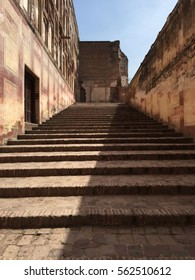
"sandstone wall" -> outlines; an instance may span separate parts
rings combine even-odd
[[[180,0],[173,11],[169,16],[165,25],[158,35],[156,40],[149,51],[129,86],[129,102],[151,116],[166,123],[180,131],[195,137],[195,0]]]
[[[118,41],[111,42],[107,41],[98,41],[84,42],[80,41],[79,79],[86,91],[86,102],[107,102],[111,101],[114,102],[118,101],[119,97],[119,89],[122,82],[125,83],[128,79],[128,73],[127,69],[128,63],[127,57],[121,52],[120,47],[120,42]],[[78,101],[80,98],[78,95]]]
[[[67,107],[75,102],[74,92],[71,89],[51,59],[48,51],[42,42],[40,37],[36,34],[36,30],[32,30],[26,19],[22,15],[12,0],[8,0],[4,1],[1,1],[0,10],[0,144],[5,143],[7,139],[14,138],[19,134],[24,132],[25,125],[24,116],[24,79],[25,67],[27,67],[37,78],[39,82],[36,91],[39,109],[38,123],[40,123]]]

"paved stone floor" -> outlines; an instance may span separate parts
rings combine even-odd
[[[180,227],[149,227],[144,227],[96,227],[64,228],[57,228],[53,229],[49,228],[16,230],[8,229],[0,229],[0,260],[47,260],[76,259],[138,259],[195,259],[195,226],[189,226],[184,228]]]

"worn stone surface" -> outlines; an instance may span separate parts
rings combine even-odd
[[[96,41],[90,42],[81,41],[79,44],[79,56],[80,60],[79,69],[79,77],[82,82],[82,87],[85,91],[86,95],[86,102],[117,102],[122,101],[122,93],[121,86],[127,86],[128,82],[128,60],[124,53],[120,49],[120,42],[118,41],[111,42],[107,41]],[[82,97],[78,95],[78,101],[82,101]]]
[[[31,120],[30,122],[40,123],[75,102],[74,89],[78,82],[74,80],[77,75],[77,63],[73,64],[73,60],[77,61],[78,55],[78,32],[72,0],[68,0],[66,6],[60,6],[66,20],[66,26],[61,26],[60,17],[57,16],[57,5],[49,0],[45,3],[52,9],[52,13],[48,16],[56,26],[60,26],[68,34],[67,28],[71,23],[73,34],[70,39],[66,41],[67,47],[69,50],[65,57],[61,60],[62,67],[57,64],[57,59],[51,49],[51,44],[54,44],[54,38],[62,37],[56,32],[54,36],[54,27],[48,31],[44,23],[48,21],[45,13],[40,12],[38,2],[34,3],[35,6],[32,10],[29,5],[32,5],[32,1],[1,1],[1,16],[3,19],[1,26],[0,43],[0,98],[1,102],[0,113],[0,144],[6,143],[8,139],[14,139],[19,134],[23,133],[25,128],[25,120],[26,116],[24,111],[25,101],[25,73],[33,73],[30,79],[34,81],[34,88],[31,94],[33,97],[31,101],[35,112],[35,120]],[[55,53],[62,57],[62,49],[57,44]],[[65,79],[68,70],[69,79]],[[34,126],[29,123],[26,127],[30,127]],[[67,68],[68,62],[72,70]],[[40,25],[42,26],[40,35]],[[48,45],[44,44],[47,40]],[[70,45],[75,47],[69,48]],[[53,5],[56,5],[54,10]]]
[[[0,175],[0,226],[6,228],[18,228],[17,230],[1,229],[0,234],[1,244],[0,259],[97,259],[119,259],[184,258],[189,259],[194,257],[194,243],[195,203],[194,199],[195,181],[194,170],[195,166],[194,153],[194,144],[190,138],[177,134],[171,129],[147,117],[129,106],[109,104],[99,105],[84,104],[72,106],[46,123],[47,132],[55,128],[53,133],[44,133],[45,127],[39,126],[21,137],[16,141],[9,141],[8,146],[0,148],[1,152]],[[112,115],[112,121],[108,127],[115,123],[113,132],[112,128],[105,133],[100,126],[97,134],[98,125],[90,128],[93,135],[85,131],[85,124],[86,118],[94,118],[94,123],[99,122],[98,117],[105,118],[105,124]],[[63,126],[63,121],[69,117],[81,120],[82,124],[75,135],[72,131],[74,125],[65,127],[65,135],[58,134]],[[78,144],[60,144],[60,141],[82,141]],[[124,129],[122,120],[129,123]],[[55,135],[62,136],[55,139]],[[46,141],[44,145],[39,141]],[[10,158],[15,158],[13,163]],[[51,136],[48,140],[47,135]]]
[[[12,227],[16,228],[23,227],[36,227],[36,225],[47,227],[48,226],[68,226],[89,224],[110,225],[129,225],[156,224],[160,225],[171,224],[193,224],[195,217],[195,196],[176,196],[169,195],[168,197],[161,195],[133,195],[93,196],[95,195],[82,197],[81,196],[55,197],[46,197],[10,198],[0,199],[0,219],[3,227]],[[133,234],[135,241],[139,242],[146,243],[145,236],[135,234]],[[20,242],[27,245],[31,242],[32,235],[26,235]],[[44,241],[39,238],[34,243],[40,244]],[[158,242],[154,236],[153,243]],[[148,242],[152,242],[150,235]],[[86,240],[86,233],[84,240]]]
[[[25,235],[25,230],[21,230],[21,235],[19,241],[15,237],[15,241],[12,245],[5,243],[6,239],[14,235],[18,235],[17,231],[9,229],[5,230],[0,230],[0,234],[4,233],[6,237],[2,241],[0,247],[0,258],[5,260],[10,259],[18,260],[22,258],[27,260],[36,259],[51,259],[55,260],[64,259],[152,259],[195,259],[195,240],[191,240],[188,236],[189,231],[195,235],[195,226],[190,226],[183,229],[180,227],[174,227],[174,230],[181,231],[183,232],[182,236],[189,244],[183,244],[182,240],[177,238],[177,236],[173,234],[173,227],[165,227],[170,232],[167,234],[157,233],[163,231],[163,227],[152,227],[156,229],[156,234],[147,234],[147,238],[151,239],[149,243],[142,242],[141,234],[136,234],[137,239],[136,241],[132,232],[137,230],[133,227],[129,228],[127,227],[114,228],[102,227],[60,228],[54,229],[50,228],[44,229],[36,229],[40,231],[39,239],[44,241],[44,244],[38,244],[32,240],[37,240],[36,232],[28,245],[23,242]],[[148,232],[152,231],[150,227],[146,226],[147,227],[140,227],[140,232]],[[83,231],[87,232],[89,238],[85,239],[83,238]],[[56,243],[50,243],[50,239],[54,239]],[[175,242],[170,242],[170,239],[174,240]],[[165,238],[169,237],[166,243]],[[73,236],[74,242],[71,241]],[[132,244],[131,240],[134,240]]]

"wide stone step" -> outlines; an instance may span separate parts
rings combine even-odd
[[[111,143],[140,143],[192,143],[192,139],[191,138],[183,137],[169,137],[157,138],[153,137],[147,138],[110,138],[106,137],[108,138],[77,138],[57,139],[43,139],[45,140],[37,139],[16,140],[12,140],[8,141],[8,145],[33,145],[52,144],[54,145],[59,144],[84,144]]]
[[[28,134],[20,135],[19,134],[18,139],[57,139],[63,138],[61,139],[72,138],[114,138],[114,137],[118,138],[127,137],[131,138],[133,137],[137,138],[138,137],[142,138],[151,137],[155,137],[162,138],[171,136],[172,137],[178,137],[183,135],[181,133],[167,132],[162,132],[156,133],[158,132],[150,133],[152,132],[148,133],[101,133],[80,133],[70,134],[66,133],[50,134],[42,133],[44,134]]]
[[[0,197],[8,198],[21,197],[66,196],[104,195],[150,195],[152,196],[157,194],[188,195],[195,195],[195,175],[190,175],[186,176],[180,175],[157,175],[153,176],[149,175],[122,175],[108,176],[61,176],[39,177],[31,177],[29,181],[29,177],[1,178],[0,183]]]
[[[69,120],[67,119],[76,120],[84,120],[89,119],[90,121],[90,117],[95,120],[103,119],[104,120],[115,120],[115,119],[119,120],[121,119],[127,121],[125,122],[130,121],[133,119],[140,119],[147,120],[151,120],[153,119],[147,116],[136,114],[121,115],[117,114],[104,115],[100,113],[98,114],[100,115],[94,114],[96,115],[91,114],[87,115],[84,115],[80,113],[81,114],[75,115],[76,114],[71,114],[57,115],[48,119],[51,121],[54,120],[62,120],[64,119]]]
[[[195,160],[171,160],[173,161],[163,160],[159,161],[155,160],[144,160],[142,161],[98,161],[78,161],[42,162],[31,162],[16,164],[18,163],[2,163],[0,166],[0,177],[23,177],[30,176],[28,177],[41,176],[50,176],[83,175],[132,175],[167,174],[195,174]]]
[[[159,126],[163,126],[162,124],[154,122],[131,122],[133,123],[129,123],[126,125],[113,126],[109,124],[110,125],[105,125],[97,126],[95,123],[90,126],[88,125],[83,126],[81,125],[75,126],[75,128],[86,128],[95,129],[96,127],[100,129],[114,129],[121,128],[119,129],[125,128],[138,127],[143,126],[152,127]],[[73,124],[68,125],[63,123],[64,122],[59,122],[57,123],[44,123],[39,125],[38,128],[43,128],[47,127],[49,128],[53,127],[57,127],[61,128],[63,127],[67,129],[68,128],[72,128],[73,126]],[[37,127],[32,128],[36,130],[37,128]]]
[[[137,128],[129,129],[128,132],[123,132],[123,134],[132,133],[151,133],[149,134],[156,133],[169,133],[174,132],[176,131],[172,129],[168,129],[163,127],[159,127],[155,128],[152,129],[150,128],[141,129]],[[66,134],[67,132],[67,130],[65,129],[51,129],[45,130],[47,129],[42,130],[41,129],[37,130],[29,130],[25,131],[25,134]],[[106,135],[110,135],[110,132],[107,132]],[[117,133],[111,133],[117,135],[118,135],[118,131]],[[90,135],[93,133],[95,132],[91,132]],[[76,133],[77,134],[81,135],[80,134],[80,133]],[[74,134],[75,136],[75,132]]]
[[[164,196],[156,195],[152,196],[126,195],[111,196],[84,196],[55,197],[11,198],[13,199],[3,198],[0,199],[0,227],[5,228],[19,228],[62,227],[88,225],[146,225],[184,225],[195,224],[195,196]]]
[[[87,118],[87,119],[91,117],[94,118],[106,118],[124,118],[128,119],[129,117],[136,118],[150,118],[150,117],[141,113],[135,112],[130,112],[132,111],[127,112],[119,111],[106,112],[101,110],[99,111],[91,111],[85,112],[80,110],[73,112],[68,112],[67,110],[52,117],[53,119],[58,118],[68,118],[66,117],[75,118]]]
[[[108,117],[98,116],[95,117],[93,116],[84,117],[80,115],[76,116],[71,116],[65,115],[67,116],[59,117],[54,117],[46,121],[49,121],[47,122],[53,121],[57,121],[74,122],[95,122],[99,123],[106,122],[110,123],[115,122],[131,122],[131,116],[129,116],[129,118],[124,117],[114,116],[113,115]],[[155,121],[149,118],[146,118],[134,117],[133,120],[141,120],[145,121],[145,120],[149,121],[149,120],[154,122]]]
[[[135,128],[137,126],[132,125],[116,126],[109,126],[111,125],[105,126],[85,125],[77,125],[79,126],[73,125],[71,124],[70,126],[60,125],[40,125],[35,128],[35,130],[40,129],[63,129],[68,131],[71,130],[77,130],[77,132],[86,130],[92,132],[97,130],[98,131],[109,131],[113,132],[122,131],[127,131]],[[149,130],[149,128],[146,124],[146,128],[148,128]],[[157,126],[157,128],[160,128],[160,126]],[[154,126],[153,128],[155,128]],[[139,126],[138,127],[139,129]]]
[[[55,115],[55,117],[62,115],[64,116],[67,115],[76,116],[74,115],[79,115],[79,113],[82,115],[98,115],[102,116],[111,115],[116,115],[116,114],[120,116],[120,115],[125,116],[131,114],[131,115],[142,116],[147,116],[148,118],[148,114],[144,114],[143,112],[136,110],[131,110],[131,109],[130,105],[128,109],[127,107],[127,110],[124,110],[124,108],[120,110],[117,108],[110,110],[107,107],[105,110],[102,108],[98,109],[100,110],[94,110],[96,109],[92,108],[89,110],[86,109],[86,108],[82,110],[79,108],[76,110],[69,110],[68,108]]]
[[[90,110],[79,110],[81,109],[75,110],[70,110],[66,109],[63,111],[54,116],[54,117],[67,116],[73,117],[78,116],[84,116],[88,117],[93,116],[98,117],[117,116],[123,116],[121,117],[136,116],[147,117],[149,116],[141,112],[134,110],[134,111],[130,109],[130,106],[128,109],[124,111],[124,109],[120,110],[117,109],[113,110],[107,110],[109,109],[101,110],[103,109],[97,110],[92,109]]]
[[[133,121],[138,122],[155,122],[154,120],[147,118],[132,118],[132,116],[129,120],[127,119],[114,118],[102,119],[96,119],[91,118],[87,119],[83,118],[73,118],[65,117],[63,118],[53,118],[44,122],[45,123],[51,123],[49,124],[58,123],[63,123],[67,125],[69,125],[73,123],[81,124],[83,123],[90,124],[107,124],[120,125],[132,123]]]
[[[86,117],[84,116],[79,115],[77,116],[70,115],[66,115],[64,116],[60,116],[54,117],[48,120],[49,121],[53,121],[57,120],[61,121],[63,120],[68,122],[68,121],[72,122],[76,121],[76,122],[80,121],[85,122],[83,121],[90,122],[92,121],[97,122],[111,122],[115,120],[118,121],[129,121],[128,119],[123,117],[111,115],[106,117],[101,116],[97,117],[91,116],[90,115]],[[148,118],[144,118],[142,119],[146,119]],[[136,118],[135,116],[134,120]]]
[[[75,151],[119,151],[117,150],[124,151],[157,151],[161,150],[162,151],[173,150],[177,151],[178,150],[195,150],[195,144],[188,144],[183,143],[179,144],[137,144],[127,144],[123,143],[121,144],[81,144],[53,145],[20,145],[0,146],[0,153],[29,152],[52,152]]]
[[[136,151],[98,151],[64,152],[56,152],[48,153],[44,152],[30,153],[14,153],[10,154],[4,153],[0,153],[0,163],[5,163],[28,162],[39,162],[62,161],[88,161],[93,160],[99,161],[122,160],[186,160],[195,159],[195,150],[187,151],[140,151],[142,152]]]
[[[98,117],[102,118],[117,117],[121,118],[120,117],[124,118],[125,117],[127,118],[132,116],[133,117],[142,117],[149,118],[149,116],[137,111],[138,112],[127,111],[123,112],[123,110],[119,111],[105,111],[101,110],[97,111],[83,111],[79,110],[74,112],[68,112],[68,110],[66,110],[64,111],[52,117],[55,117],[53,118],[64,117],[68,117],[66,116],[73,117],[85,117],[89,118],[91,116],[95,118]]]
[[[68,124],[75,123],[95,123],[104,124],[102,123],[109,124],[126,124],[135,122],[138,123],[142,122],[143,123],[159,123],[157,120],[149,118],[143,117],[145,118],[136,117],[132,118],[131,115],[129,118],[113,117],[106,118],[100,117],[91,117],[89,116],[88,118],[80,117],[73,117],[65,116],[67,117],[55,118],[48,119],[43,123],[64,123],[68,125]]]
[[[128,120],[124,119],[115,119],[103,120],[99,120],[91,119],[91,118],[87,120],[83,119],[79,119],[61,118],[63,119],[48,120],[42,123],[43,124],[50,124],[54,125],[60,123],[65,125],[69,125],[73,124],[78,125],[82,124],[91,125],[114,125],[126,125],[134,123],[132,122],[141,123],[159,123],[153,120],[143,119],[138,120],[137,118],[135,119]],[[161,123],[160,123],[161,125],[163,124]]]
[[[33,128],[33,131],[40,131],[40,130],[44,132],[44,131],[53,130],[57,131],[58,129],[59,133],[61,131],[66,131],[66,133],[92,133],[95,131],[101,133],[116,133],[121,132],[127,133],[132,131],[132,129],[136,129],[141,131],[142,127],[138,126],[134,126],[127,128],[96,128],[89,127],[85,129],[81,128],[74,128],[74,126],[71,128],[62,127],[56,126],[49,127],[45,126],[41,127],[39,127]],[[162,130],[164,129],[159,126],[154,126],[149,130],[156,129],[162,129]],[[145,129],[147,127],[146,125]],[[167,129],[167,127],[164,128]]]
[[[102,109],[104,108],[99,108],[98,110],[94,108],[89,108],[91,109],[85,108],[82,111],[82,109],[78,107],[76,110],[68,110],[73,107],[70,107],[62,111],[56,115],[54,116],[64,115],[68,115],[66,114],[73,115],[79,115],[79,113],[83,115],[114,115],[112,114],[127,115],[131,114],[133,115],[137,115],[148,116],[142,112],[139,111],[135,109],[136,110],[132,110],[130,106],[127,107],[129,108],[123,109],[125,108],[118,109],[120,108],[116,107],[115,108],[111,110],[108,108]]]

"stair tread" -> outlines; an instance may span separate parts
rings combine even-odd
[[[78,136],[78,137],[82,135],[86,136],[86,137],[90,135],[91,136],[97,136],[101,135],[102,136],[115,135],[121,134],[125,136],[135,135],[139,135],[143,136],[146,135],[151,134],[151,137],[153,134],[158,135],[163,135],[170,134],[170,136],[173,135],[173,137],[174,137],[180,133],[171,132],[167,132],[161,131],[163,132],[128,132],[116,133],[118,132],[112,133],[93,133],[75,133],[71,135]],[[71,134],[67,133],[53,133],[55,134],[48,133],[44,133],[44,130],[43,133],[38,134],[41,138],[41,136],[45,137],[49,135],[50,136],[54,136],[54,137],[59,135],[62,136],[66,136]],[[24,134],[21,136],[34,136],[37,134],[31,133],[33,134],[27,133],[29,134]]]
[[[166,196],[156,195],[152,196],[126,195],[119,195],[117,196],[88,196],[50,197],[6,198],[0,198],[0,217],[8,215],[12,217],[23,216],[29,217],[30,216],[43,216],[50,215],[54,216],[71,215],[85,215],[94,214],[111,215],[115,214],[132,215],[132,211],[137,211],[137,215],[144,214],[144,210],[148,214],[152,215],[154,214],[159,216],[161,215],[170,214],[177,215],[183,213],[188,214],[189,211],[195,215],[195,196],[177,196],[173,195]],[[116,210],[120,210],[120,212],[114,212]],[[95,209],[94,213],[90,211]]]
[[[113,125],[113,121],[112,123],[104,124],[105,125],[101,124],[101,125],[94,123],[90,125],[91,124],[85,124],[81,123],[76,125],[74,124],[76,128],[85,128],[85,127],[93,129],[94,128],[106,128],[110,129],[115,128],[113,129],[117,128],[130,127],[133,125],[149,125],[147,124],[155,125],[159,125],[161,124],[154,122],[148,121],[146,122],[135,122],[124,124],[117,123],[117,125]],[[39,125],[39,129],[41,129],[43,125],[45,127],[47,126],[49,127],[56,126],[54,127],[59,126],[59,127],[63,126],[68,129],[68,128],[72,128],[72,124],[70,124],[68,125],[62,122],[51,123],[47,122],[48,123],[43,123]]]
[[[105,137],[109,139],[110,138],[115,138],[119,139],[125,137],[135,138],[140,137],[146,138],[150,137],[154,138],[155,137],[161,138],[174,137],[179,137],[183,138],[180,134],[168,133],[149,133],[141,134],[136,133],[128,134],[119,133],[113,134],[106,134],[108,135],[102,134],[83,134],[83,133],[78,135],[74,134],[70,134],[66,133],[68,134],[29,134],[21,135],[17,138],[20,140],[30,140],[34,139],[35,140],[49,140],[62,139],[60,140],[67,139],[72,139],[72,138],[76,139],[95,138],[93,137],[101,138],[105,139]]]
[[[168,154],[166,155],[183,154],[195,154],[195,150],[172,150],[160,151],[162,150],[154,151],[128,151],[119,151],[121,150],[113,151],[98,151],[98,147],[97,146],[97,151],[81,151],[75,152],[71,151],[57,152],[52,152],[52,154],[49,152],[31,152],[27,153],[23,152],[18,153],[16,152],[11,154],[5,153],[0,153],[0,158],[3,157],[12,157],[19,156],[17,157],[24,156],[61,156],[72,155],[76,156],[87,155],[138,155],[136,154],[145,155],[151,155],[149,154],[157,155],[161,155]]]
[[[122,134],[127,135],[131,133],[169,133],[175,133],[175,131],[171,129],[167,128],[147,128],[143,129],[137,128],[131,128],[133,129],[129,129],[128,132],[122,132]],[[34,135],[38,134],[45,135],[51,135],[49,134],[58,135],[67,134],[67,130],[65,129],[58,130],[51,128],[53,129],[45,130],[47,129],[41,130],[27,130],[25,133],[20,135]],[[118,132],[111,132],[113,133],[107,132],[98,132],[98,134],[103,135],[118,134]],[[88,133],[82,133],[83,134],[88,134],[92,135],[94,133],[92,132]],[[75,132],[74,135],[80,135],[81,133],[79,133]],[[70,134],[69,132],[68,134]]]
[[[96,137],[92,138],[81,138],[77,137],[79,138],[73,138],[61,139],[57,138],[49,139],[20,139],[16,141],[21,142],[26,141],[24,142],[34,141],[35,143],[39,141],[48,141],[46,142],[53,141],[59,141],[80,140],[90,141],[97,140],[113,140],[111,141],[118,140],[124,140],[124,138],[109,138],[105,137],[101,138]],[[181,140],[179,139],[187,140],[192,139],[188,137],[172,136],[168,136],[170,137],[163,137],[164,140]],[[154,137],[150,136],[152,137],[144,137],[144,140],[159,140],[159,138],[158,137]],[[125,140],[129,141],[133,140],[137,140],[137,141],[141,138],[132,137],[134,138],[128,137],[126,137]],[[14,142],[17,140],[11,140],[8,142]]]
[[[195,160],[160,160],[162,161],[154,160],[144,160],[136,161],[132,160],[129,160],[125,161],[108,161],[110,162],[104,161],[67,161],[39,162],[30,162],[20,163],[19,165],[15,163],[1,163],[0,168],[0,170],[9,170],[16,169],[14,170],[31,169],[35,169],[37,168],[41,170],[48,169],[94,169],[103,168],[107,169],[112,168],[116,169],[119,168],[140,168],[144,167],[149,168],[154,168],[158,167],[158,168],[181,167],[195,167]]]
[[[175,186],[191,186],[195,187],[195,175],[157,175],[153,176],[149,175],[124,175],[94,176],[85,175],[81,176],[60,176],[38,177],[31,177],[30,179],[27,177],[1,178],[0,183],[0,188],[35,188],[60,187],[84,187],[103,186],[107,187],[114,186],[118,187],[125,186],[133,187],[136,186],[154,186],[158,187],[162,186],[166,187]]]
[[[35,144],[37,145],[23,143],[23,145],[12,145],[0,147],[0,153],[19,153],[23,152],[26,153],[33,152],[31,153],[40,152],[46,153],[48,152],[52,153],[56,151],[56,152],[71,151],[116,151],[120,150],[127,151],[164,151],[174,150],[172,151],[181,150],[195,150],[195,144],[191,143],[190,144],[182,143],[177,144],[175,143],[148,143],[149,144],[143,143],[137,143],[139,144],[131,143],[95,143],[97,144],[86,143],[78,144],[80,143],[72,144]]]
[[[161,151],[163,150],[157,151],[98,151],[98,148],[97,151],[79,151],[75,152],[71,151],[52,152],[15,152],[10,154],[6,153],[0,153],[0,163],[13,162],[27,161],[31,162],[36,161],[56,161],[68,160],[72,161],[81,160],[79,161],[88,160],[146,160],[153,160],[157,159],[164,160],[184,160],[195,159],[195,150],[175,150]]]
[[[65,144],[51,145],[53,144],[47,145],[41,144],[42,147],[82,147],[113,147],[113,145],[117,147],[124,146],[140,147],[145,146],[158,146],[162,147],[171,146],[169,145],[177,147],[184,146],[189,147],[187,146],[194,147],[195,147],[195,143],[173,143],[175,144],[169,143],[171,144],[167,143],[121,143],[123,144],[117,143],[113,144],[105,143],[96,143],[98,144],[90,143],[85,143],[81,144]],[[10,149],[10,150],[14,148],[22,148],[21,146],[17,145],[13,145],[9,146],[9,145],[7,146],[0,146],[0,152],[6,148],[6,149]],[[31,144],[27,145],[24,146],[26,147],[36,147],[35,145]]]

